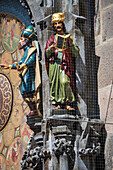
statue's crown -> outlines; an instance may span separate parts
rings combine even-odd
[[[52,16],[52,21],[51,22],[52,24],[59,21],[64,22],[64,14],[62,13],[54,13]]]

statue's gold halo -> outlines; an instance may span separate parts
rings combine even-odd
[[[52,16],[52,21],[51,22],[52,24],[59,21],[64,22],[64,14],[62,13],[54,13]]]

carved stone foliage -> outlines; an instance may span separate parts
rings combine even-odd
[[[65,166],[69,165],[70,167],[70,160],[71,162],[71,168],[77,169],[77,168],[82,170],[83,169],[88,170],[89,168],[95,160],[96,156],[100,154],[101,147],[101,143],[100,139],[101,135],[101,129],[103,125],[103,123],[101,120],[97,119],[93,119],[89,120],[88,118],[84,119],[82,119],[79,117],[70,117],[73,115],[63,115],[57,116],[59,115],[53,115],[53,116],[49,118],[49,121],[53,135],[55,140],[53,140],[51,145],[54,146],[52,150],[53,154],[54,153],[58,160],[59,162],[61,159],[60,155],[65,157],[66,154],[67,158],[66,159],[64,157]],[[88,161],[88,166],[87,164]],[[95,170],[95,165],[94,168]],[[68,116],[68,120],[67,118]]]
[[[89,170],[95,160],[96,156],[100,155],[101,144],[100,139],[101,133],[101,129],[103,125],[103,122],[98,119],[81,119],[80,117],[67,114],[65,114],[65,110],[62,115],[54,115],[50,117],[45,121],[45,118],[41,123],[41,119],[37,122],[38,119],[35,117],[31,119],[26,120],[30,126],[34,131],[35,132],[33,136],[31,136],[30,141],[27,146],[27,151],[25,151],[23,156],[22,158],[21,165],[22,169],[37,169],[42,170],[44,165],[49,161],[57,159],[56,163],[54,162],[53,168],[58,166],[60,170],[62,166],[63,166],[69,170],[73,169],[88,170]],[[94,169],[95,170],[96,165],[93,165]],[[36,133],[39,129],[40,132],[36,134]],[[34,126],[33,123],[33,119],[34,121]]]
[[[40,156],[41,146],[36,146],[36,140],[35,142],[34,137],[36,136],[32,135],[30,136],[30,140],[27,146],[27,151],[25,151],[22,157],[22,159],[20,163],[21,163],[21,168],[23,169],[27,169],[31,168],[32,169],[36,169],[38,165],[39,169],[42,169],[41,158]],[[43,142],[44,141],[40,142],[43,143]]]
[[[70,141],[68,141],[64,138],[60,139],[55,140],[55,144],[54,142],[55,147],[54,147],[53,151],[58,158],[59,156],[64,154],[64,153],[68,155],[69,156],[71,156],[74,151],[72,142]]]
[[[30,169],[38,170],[36,169],[41,170],[42,170],[43,162],[44,162],[49,158],[51,157],[50,154],[49,148],[48,150],[43,144],[43,133],[41,131],[41,118],[38,116],[30,116],[32,117],[27,117],[27,123],[29,126],[34,132],[34,134],[30,136],[30,140],[28,144],[27,145],[27,151],[24,152],[22,159],[20,163],[21,163],[21,168],[23,169],[27,169],[25,170],[32,168]]]
[[[43,139],[41,134],[38,134],[34,136],[33,134],[30,138],[30,141],[27,146],[27,151],[24,152],[22,159],[20,163],[21,163],[21,168],[23,169],[27,169],[32,168],[30,169],[35,169],[37,170],[38,167],[38,170],[42,170],[42,164],[44,159],[45,162],[47,158],[50,158],[50,151],[43,147]]]
[[[89,121],[87,120],[89,122],[85,122],[83,128],[82,126],[83,130],[82,133],[80,137],[79,144],[79,148],[78,148],[80,156],[87,155],[91,155],[98,154],[100,153],[100,149],[101,143],[100,145],[101,128],[102,124],[100,123],[103,123],[99,120],[93,120],[93,119]],[[91,122],[92,121],[94,122]]]

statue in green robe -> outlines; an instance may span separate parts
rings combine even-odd
[[[73,62],[73,58],[79,56],[79,49],[77,45],[70,34],[66,32],[65,26],[63,22],[64,22],[64,14],[62,13],[56,13],[52,15],[52,20],[53,28],[56,33],[51,37],[47,40],[47,41],[45,49],[45,58],[47,71],[49,76],[50,90],[50,100],[53,102],[51,103],[56,105],[57,106],[53,108],[56,109],[61,109],[74,110],[76,109],[72,107],[72,103],[75,102],[75,84],[73,78],[74,66]]]

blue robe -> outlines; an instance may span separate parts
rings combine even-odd
[[[30,92],[34,92],[35,90],[35,75],[36,59],[36,51],[37,53],[36,49],[30,56],[26,63],[25,63],[28,69],[27,70],[27,71],[23,77],[24,81],[24,82],[25,83],[21,82],[21,93],[23,96],[25,92],[29,93]],[[27,46],[24,50],[25,51],[23,56],[19,62],[18,61],[18,65],[23,64],[26,59],[28,54],[28,50],[31,48]],[[12,69],[17,69],[16,65],[14,63],[12,66]]]

